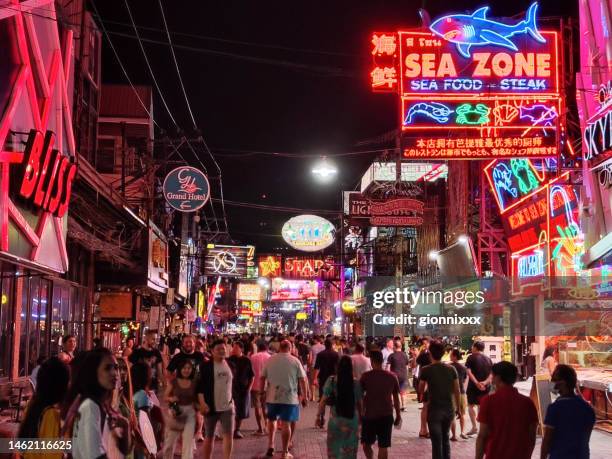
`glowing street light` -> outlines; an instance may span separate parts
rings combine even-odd
[[[338,171],[335,165],[327,160],[324,156],[317,164],[315,164],[311,171],[318,180],[322,182],[329,182],[337,175]]]

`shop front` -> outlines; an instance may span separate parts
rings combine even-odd
[[[86,323],[90,320],[89,299],[86,288],[64,278],[74,278],[69,271],[80,267],[71,264],[71,253],[67,246],[67,228],[72,190],[77,174],[76,155],[71,113],[72,85],[71,81],[73,36],[71,30],[58,27],[57,21],[34,21],[18,8],[11,12],[6,11],[0,22],[1,43],[8,49],[3,67],[3,83],[0,87],[0,283],[1,294],[0,315],[0,379],[15,379],[29,375],[39,357],[55,355],[61,350],[63,335],[72,334],[77,337],[77,345],[82,348],[86,345]]]

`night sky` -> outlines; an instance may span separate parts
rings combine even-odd
[[[369,90],[370,34],[375,31],[391,31],[418,26],[417,8],[425,7],[433,18],[443,13],[471,11],[488,3],[480,1],[428,1],[406,0],[368,1],[329,0],[325,1],[235,1],[162,0],[170,31],[209,37],[199,38],[173,34],[174,45],[186,45],[200,50],[175,50],[197,123],[222,168],[225,198],[229,200],[305,208],[339,210],[342,190],[353,190],[376,154],[334,158],[341,173],[334,184],[319,185],[313,179],[309,170],[318,156],[391,146],[387,144],[358,146],[359,142],[389,132],[397,127],[397,98],[390,94],[374,94]],[[227,207],[230,232],[236,242],[256,244],[263,251],[285,245],[278,236],[283,223],[292,214]],[[162,90],[179,125],[189,133],[191,124],[168,46],[144,43]],[[113,34],[112,39],[135,84],[153,84],[136,40]],[[156,0],[129,0],[136,23],[160,31],[140,30],[142,37],[167,42]],[[133,28],[111,22],[130,23],[123,0],[97,0],[96,5],[109,31],[134,35]],[[126,83],[108,44],[104,40],[102,69],[104,83]],[[491,2],[490,16],[517,16],[522,20],[530,0]],[[539,16],[568,16],[576,8],[576,1],[545,0],[541,2]],[[286,152],[313,155],[310,159],[258,156],[242,156],[235,150]],[[172,134],[173,126],[156,93],[154,114],[156,121]],[[201,157],[212,176],[215,169],[209,157]],[[209,51],[242,55],[244,59],[213,54]],[[273,64],[254,62],[253,58],[277,61]],[[240,45],[211,38],[249,43]]]

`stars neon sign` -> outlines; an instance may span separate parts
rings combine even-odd
[[[514,35],[527,34],[540,43],[547,42],[540,33],[536,23],[538,3],[534,1],[529,8],[524,20],[514,25],[507,24],[487,18],[488,6],[477,9],[470,15],[460,14],[448,15],[437,19],[431,24],[430,29],[434,34],[452,43],[456,44],[458,52],[465,58],[471,58],[471,47],[492,45],[506,48],[518,52],[518,47],[511,39]]]

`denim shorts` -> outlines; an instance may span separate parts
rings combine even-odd
[[[294,422],[299,420],[299,405],[287,404],[271,403],[267,403],[267,419],[274,421],[278,419],[287,422]]]

